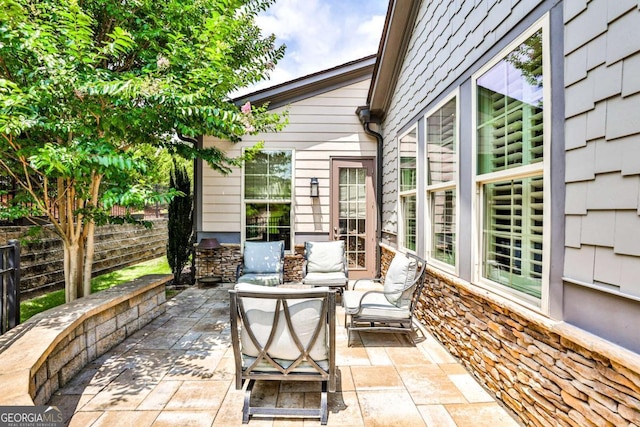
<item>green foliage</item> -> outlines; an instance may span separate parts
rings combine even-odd
[[[92,291],[97,292],[128,282],[145,275],[154,274],[170,274],[170,269],[165,257],[144,262],[109,273],[95,277],[91,281]],[[64,290],[55,291],[27,300],[21,301],[20,310],[21,323],[32,317],[36,314],[62,304],[65,302]]]
[[[186,168],[178,164],[174,164],[170,180],[169,187],[175,191],[180,192],[169,202],[168,213],[168,228],[167,259],[174,275],[174,283],[180,284],[181,273],[188,261],[191,254],[193,233],[193,199],[191,193],[191,183]]]
[[[265,106],[243,112],[229,100],[227,94],[265,78],[284,52],[284,47],[275,48],[273,36],[263,37],[254,22],[255,14],[269,7],[273,0],[139,0],[132,2],[93,0],[81,2],[62,0],[0,0],[0,150],[8,154],[0,163],[12,175],[32,178],[24,185],[41,194],[42,177],[72,179],[74,188],[87,188],[95,174],[121,190],[120,200],[139,201],[140,186],[149,188],[144,169],[153,163],[154,157],[141,156],[137,146],[144,145],[189,159],[203,158],[216,170],[227,172],[238,162],[216,148],[198,148],[172,138],[176,131],[187,136],[210,135],[237,142],[245,134],[282,128],[282,116],[267,113]],[[135,195],[123,196],[128,189]],[[40,207],[44,212],[48,207],[43,203]]]
[[[29,208],[16,204],[0,207],[0,217],[13,218],[28,215],[46,215],[65,246],[65,275],[70,299],[88,293],[94,225],[107,222],[109,208],[114,205],[139,206],[144,202],[166,202],[178,193],[161,193],[155,185],[162,169],[153,153],[161,152],[188,160],[203,158],[215,170],[226,173],[240,161],[213,147],[202,148],[175,138],[176,133],[189,137],[208,135],[237,142],[246,134],[280,130],[286,117],[269,113],[265,106],[236,106],[229,98],[230,93],[264,79],[284,54],[284,47],[276,47],[274,35],[264,37],[255,23],[256,14],[270,6],[274,0],[21,0],[0,0],[0,172],[14,178],[22,194],[13,201],[29,200]]]

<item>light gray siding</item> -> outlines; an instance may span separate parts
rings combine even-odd
[[[289,113],[289,124],[280,132],[245,137],[241,143],[233,144],[205,136],[204,147],[214,144],[225,149],[229,155],[240,155],[243,149],[264,140],[264,148],[294,150],[294,194],[293,199],[294,233],[329,233],[329,199],[330,157],[376,157],[376,140],[366,134],[355,112],[357,107],[365,104],[370,78],[362,81],[291,103],[288,107],[277,108],[273,111],[280,112],[287,109]],[[225,177],[205,165],[203,169],[202,196],[202,225],[200,231],[206,233],[240,233],[242,229],[242,171],[238,168]],[[310,177],[318,178],[320,185],[320,198],[315,203],[309,196]]]
[[[635,326],[640,320],[640,126],[640,40],[637,36],[640,25],[640,7],[637,1],[617,0],[564,1],[565,36],[566,200],[566,237],[564,318],[569,322],[632,349],[640,350],[640,339]]]
[[[492,52],[497,53],[502,45],[502,40],[509,32],[532,23],[533,19],[528,23],[523,20],[542,2],[529,0],[484,0],[478,1],[465,0],[456,2],[438,1],[423,1],[417,18],[390,106],[383,123],[382,132],[385,141],[383,163],[384,184],[382,230],[394,234],[398,231],[397,205],[397,158],[396,139],[401,132],[417,120],[420,113],[449,93],[451,86],[477,67],[481,58]]]
[[[640,40],[635,35],[640,27],[640,11],[637,1],[619,1],[593,0],[589,2],[565,2],[565,72],[567,136],[566,174],[567,198],[566,209],[567,219],[566,238],[573,254],[565,260],[565,278],[603,286],[630,295],[640,296],[640,279],[630,279],[640,263],[640,179]],[[573,262],[584,262],[582,269]],[[577,9],[575,3],[585,3]],[[581,201],[577,193],[584,197]]]

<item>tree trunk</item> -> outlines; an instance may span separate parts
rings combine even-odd
[[[95,244],[94,240],[95,228],[95,223],[92,219],[88,224],[85,225],[87,234],[84,244],[85,250],[84,264],[83,283],[83,296],[91,295],[91,290],[92,268],[95,252]]]
[[[82,288],[82,251],[77,242],[70,243],[64,242],[65,266],[65,299],[67,303],[75,300],[79,297],[79,292]]]

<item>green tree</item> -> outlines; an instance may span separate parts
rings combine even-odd
[[[181,192],[169,202],[168,211],[168,231],[167,254],[168,262],[174,276],[174,283],[179,285],[182,271],[189,259],[192,247],[193,227],[193,200],[191,190],[191,182],[186,168],[178,163],[174,163],[170,178],[169,187]]]
[[[274,36],[263,37],[253,18],[271,5],[270,0],[0,0],[0,168],[17,182],[24,199],[32,204],[1,207],[0,216],[15,217],[29,214],[46,216],[63,242],[67,301],[89,294],[94,245],[93,238],[95,225],[107,221],[106,211],[114,204],[129,205],[172,196],[155,194],[146,177],[150,158],[135,148],[147,144],[187,159],[202,158],[215,170],[226,174],[238,160],[213,147],[200,147],[175,139],[176,134],[193,138],[205,134],[237,142],[245,134],[281,129],[286,118],[267,112],[266,106],[240,108],[229,101],[228,94],[265,78],[284,53],[284,47],[274,47]]]

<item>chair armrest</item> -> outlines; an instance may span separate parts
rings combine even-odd
[[[242,263],[238,265],[236,269],[236,283],[241,275],[240,273],[241,273],[243,266],[243,264]]]
[[[401,293],[404,292],[399,290],[391,291],[386,292],[382,290],[368,290],[370,291],[363,292],[358,301],[357,307],[357,311],[353,312],[349,312],[348,314],[357,316],[362,312],[363,308],[363,300],[365,305],[367,304],[366,298],[370,295],[376,295],[374,294],[383,295],[388,295]],[[389,302],[390,305],[395,306],[395,304]],[[350,308],[356,308],[354,306]]]
[[[363,278],[361,279],[357,279],[353,284],[352,290],[355,290],[359,282],[364,282],[364,281],[381,284],[383,279],[381,278]]]
[[[382,291],[378,291],[372,290],[371,291],[367,291],[362,294],[359,299],[357,307],[357,311],[353,312],[349,312],[350,315],[359,315],[363,309],[363,301],[368,295],[381,294],[381,295],[386,294]],[[366,300],[365,303],[366,305]]]

